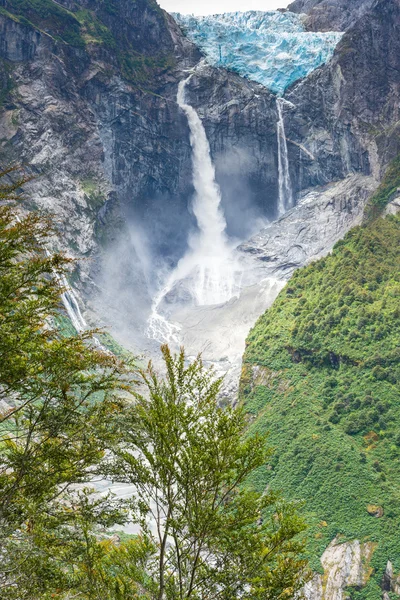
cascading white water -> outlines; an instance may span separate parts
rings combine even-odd
[[[290,177],[288,153],[283,114],[283,106],[285,101],[278,96],[276,102],[278,115],[277,130],[278,152],[278,176],[279,190],[278,209],[279,215],[283,215],[286,211],[294,206],[294,199]]]
[[[78,333],[82,333],[88,327],[82,315],[75,295],[64,274],[61,277],[58,273],[54,272],[56,279],[60,286],[66,290],[66,291],[61,294],[62,301],[69,317],[75,329]],[[16,220],[21,224],[21,220],[18,215],[15,215]],[[50,257],[49,249],[45,248],[46,255]]]
[[[185,284],[196,304],[201,306],[222,304],[232,298],[238,289],[237,280],[239,273],[226,232],[226,221],[221,206],[221,193],[215,178],[215,169],[211,158],[210,147],[202,121],[193,107],[185,102],[185,89],[193,74],[178,85],[177,103],[187,117],[190,133],[190,140],[192,149],[193,183],[195,191],[193,202],[193,212],[197,221],[198,231],[189,237],[189,251],[179,262],[176,268],[171,274],[162,290],[155,296],[147,332],[149,336],[161,341],[176,341],[179,327],[167,321],[159,312],[159,308],[164,298],[178,282],[185,280]]]
[[[74,327],[78,333],[82,333],[84,331],[88,328],[87,324],[82,315],[80,310],[76,296],[68,282],[65,276],[62,276],[61,281],[62,285],[66,291],[62,295],[62,300],[65,308]]]
[[[77,333],[81,333],[87,329],[87,324],[82,315],[79,306],[76,296],[66,278],[65,275],[60,275],[55,270],[54,275],[58,283],[65,291],[61,295],[62,302],[71,322]],[[51,256],[49,249],[45,248],[46,255],[49,257]],[[17,216],[17,218],[20,223],[20,219]]]
[[[198,305],[210,305],[223,303],[231,298],[234,292],[235,282],[235,267],[226,232],[226,221],[221,206],[221,193],[215,178],[215,169],[211,159],[210,147],[202,121],[193,107],[185,102],[185,89],[192,76],[191,75],[179,84],[177,99],[178,104],[187,116],[190,132],[190,138],[192,150],[193,180],[195,195],[193,202],[193,211],[196,218],[199,232],[190,238],[190,252],[183,260],[194,274],[194,282],[193,291]]]
[[[89,328],[81,313],[76,296],[72,288],[66,279],[65,275],[61,275],[54,271],[54,276],[61,288],[65,290],[61,295],[62,302],[73,326],[78,333],[82,333]],[[93,336],[93,340],[96,346],[106,353],[110,352],[105,348],[103,346],[96,336]],[[51,255],[47,247],[45,247],[46,256],[50,257]],[[15,215],[16,220],[21,224],[21,220],[18,215]]]

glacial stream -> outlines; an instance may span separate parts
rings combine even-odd
[[[294,206],[295,202],[290,177],[289,161],[286,136],[285,131],[283,110],[286,101],[282,98],[278,97],[276,101],[278,117],[277,128],[278,154],[278,177],[279,187],[278,210],[279,216],[281,216],[288,210]]]
[[[240,270],[235,258],[234,249],[226,233],[227,226],[221,203],[221,192],[215,178],[215,169],[211,157],[210,147],[204,127],[199,116],[193,107],[186,102],[185,94],[187,85],[193,76],[191,73],[186,79],[180,82],[177,95],[177,103],[187,117],[190,133],[190,141],[192,150],[193,182],[195,193],[191,207],[197,223],[197,230],[189,235],[189,249],[168,278],[164,286],[155,297],[150,318],[148,322],[148,335],[160,342],[178,342],[179,326],[168,321],[161,313],[161,306],[166,296],[173,293],[175,288],[181,287],[196,306],[220,305],[230,300],[240,289]]]

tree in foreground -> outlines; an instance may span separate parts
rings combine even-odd
[[[166,370],[165,379],[160,379],[151,365],[142,375],[145,391],[126,412],[121,423],[121,441],[115,450],[116,460],[111,470],[115,479],[135,485],[140,511],[141,538],[149,549],[145,567],[148,577],[141,585],[143,598],[176,600],[251,599],[259,598],[265,600],[294,598],[307,579],[306,563],[298,557],[304,547],[299,537],[305,526],[294,505],[284,503],[272,492],[259,493],[245,485],[248,478],[256,469],[264,467],[271,453],[261,436],[245,437],[246,417],[241,408],[219,408],[218,395],[221,384],[198,358],[187,367],[183,350],[175,357],[165,345],[162,350]]]
[[[60,314],[62,289],[55,274],[64,274],[70,261],[60,254],[49,255],[45,249],[55,232],[50,220],[32,214],[18,218],[17,190],[24,180],[10,181],[16,171],[10,169],[1,175],[0,194],[0,557],[0,598],[35,599],[44,598],[58,590],[91,588],[91,565],[87,548],[96,542],[95,530],[121,521],[124,517],[108,499],[91,498],[90,492],[78,491],[77,486],[87,484],[99,469],[105,452],[111,445],[111,421],[122,406],[121,393],[127,385],[127,368],[113,356],[98,349],[93,343],[92,332],[66,337],[61,335],[57,324]]]

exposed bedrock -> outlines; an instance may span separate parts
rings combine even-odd
[[[293,12],[305,15],[305,24],[308,29],[314,31],[344,31],[354,24],[357,20],[361,18],[364,14],[373,4],[375,0],[296,0],[289,5],[288,9]]]
[[[288,90],[285,97],[291,104],[286,105],[286,131],[292,169],[292,177],[298,190],[344,177],[352,172],[371,173],[376,179],[380,179],[387,165],[399,152],[400,41],[398,33],[400,22],[400,0],[377,0],[374,5],[343,37],[336,50],[332,61],[324,67],[316,70],[307,78]]]

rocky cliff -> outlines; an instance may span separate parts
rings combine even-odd
[[[112,310],[115,318],[124,311],[124,324],[132,313],[132,303],[124,292],[128,287],[140,289],[140,300],[148,304],[146,288],[157,285],[145,265],[163,258],[159,271],[175,263],[184,251],[192,219],[189,207],[193,193],[189,134],[186,120],[176,103],[177,86],[187,70],[197,64],[201,57],[198,51],[182,34],[173,20],[152,1],[64,2],[64,6],[48,0],[39,3],[12,0],[3,3],[0,13],[0,51],[3,88],[0,118],[2,162],[20,161],[38,177],[27,189],[37,208],[54,211],[61,224],[61,244],[74,255],[94,259],[83,264],[76,278],[95,302],[101,291],[103,315]],[[276,212],[278,188],[278,169],[276,151],[276,110],[274,96],[265,89],[224,70],[205,68],[192,79],[189,95],[204,119],[216,166],[230,233],[243,238],[250,233],[258,217],[272,217]],[[239,210],[246,218],[235,218]]]
[[[296,0],[288,6],[288,10],[305,15],[304,21],[308,29],[315,31],[345,31],[353,25],[364,15],[373,4],[375,0]]]
[[[0,12],[0,44],[2,92],[1,129],[1,156],[3,163],[12,160],[24,161],[38,177],[30,189],[38,207],[54,211],[62,224],[63,245],[74,255],[94,257],[81,268],[79,279],[92,299],[99,298],[95,285],[101,286],[103,312],[132,314],[129,296],[125,297],[128,282],[141,292],[141,300],[146,304],[147,289],[156,287],[158,282],[145,266],[162,261],[157,272],[174,265],[185,249],[193,218],[188,208],[193,194],[189,134],[186,120],[176,103],[177,84],[202,57],[169,16],[153,2],[113,0],[107,3],[42,0],[39,4],[26,0],[6,0]],[[397,43],[398,2],[391,0],[377,4],[373,11],[345,35],[332,61],[289,90],[284,113],[293,187],[298,195],[310,186],[323,185],[357,172],[380,179],[385,166],[397,151]],[[275,97],[263,87],[223,69],[204,67],[192,78],[187,95],[203,119],[211,147],[230,235],[243,239],[252,232],[258,219],[276,216],[278,191],[277,116]]]
[[[400,21],[400,4],[398,0],[378,0],[368,13],[346,32],[338,46],[332,61],[289,90],[285,97],[291,103],[286,106],[286,131],[289,143],[290,161],[298,190],[330,181],[356,171],[366,174],[370,173],[379,181],[388,164],[399,152],[398,118],[399,80],[399,43],[398,28]]]

